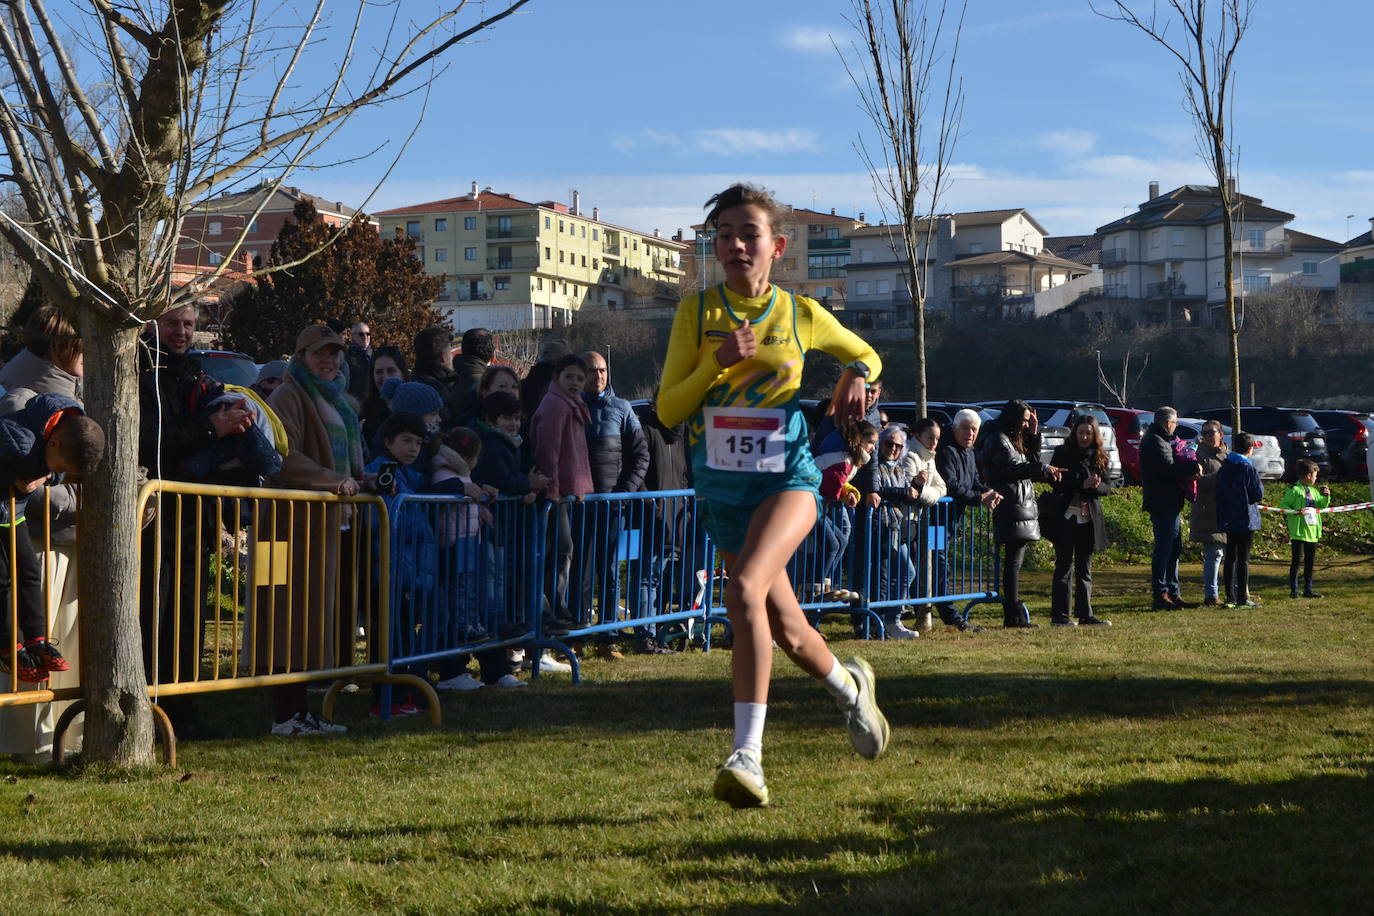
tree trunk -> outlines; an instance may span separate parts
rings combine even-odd
[[[139,530],[135,491],[139,424],[138,377],[138,330],[87,309],[80,309],[79,318],[84,345],[86,410],[106,431],[106,454],[94,477],[82,486],[79,580],[79,603],[87,612],[81,616],[81,681],[86,704],[82,760],[129,768],[153,765],[153,720],[147,696],[137,595],[139,572],[137,549]]]
[[[926,416],[927,408],[926,357],[924,317],[924,290],[913,298],[914,319],[913,324],[913,340],[915,357],[914,376],[914,388],[916,415],[918,419]]]
[[[1233,434],[1241,432],[1241,382],[1238,338],[1239,332],[1234,287],[1234,233],[1233,216],[1228,195],[1223,204],[1223,233],[1225,297],[1228,326],[1228,334]],[[1221,173],[1218,180],[1226,181],[1225,173]]]

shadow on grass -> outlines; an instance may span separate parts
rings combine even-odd
[[[1060,797],[971,810],[928,811],[891,801],[850,812],[837,800],[837,826],[861,817],[877,831],[841,830],[828,838],[737,838],[642,850],[671,863],[663,877],[666,882],[726,880],[769,884],[789,901],[785,908],[833,912],[838,902],[870,912],[1124,912],[1367,912],[1374,884],[1369,865],[1374,847],[1366,824],[1374,802],[1374,758],[1350,761],[1352,772],[1317,774],[1279,782],[1247,784],[1211,778],[1174,782],[1144,780],[1104,790],[1089,789]]]

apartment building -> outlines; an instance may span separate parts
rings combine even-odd
[[[955,320],[1029,318],[1051,313],[1070,303],[1089,286],[1080,280],[1093,273],[1090,266],[1045,251],[1046,229],[1024,208],[946,214],[918,224],[919,237],[930,240],[918,246],[917,257],[927,266],[926,309],[946,312]],[[905,245],[893,226],[880,225],[856,229],[852,234],[852,248],[848,274],[850,296],[848,308],[861,327],[910,323],[911,300],[906,279]]]
[[[237,267],[247,272],[256,264],[267,260],[273,243],[299,203],[309,201],[328,225],[340,226],[359,212],[337,201],[329,201],[291,186],[272,187],[270,182],[265,181],[252,189],[241,192],[229,192],[199,201],[184,218],[175,261],[189,268],[215,268],[232,256]]]
[[[1374,217],[1370,217],[1370,229],[1348,241],[1343,248],[1340,258],[1342,279],[1354,282],[1374,282]]]
[[[833,208],[827,213],[787,205],[781,230],[789,242],[782,258],[775,263],[770,278],[777,286],[817,300],[832,310],[845,310],[849,296],[845,273],[851,260],[851,239],[853,231],[866,225],[862,213],[856,218],[839,215]],[[693,227],[696,234],[690,252],[688,289],[699,289],[721,283],[724,277],[713,250],[714,233],[702,223]]]
[[[581,212],[580,194],[573,192],[570,205],[547,200],[534,203],[486,188],[479,191],[475,181],[467,195],[385,210],[376,214],[384,235],[402,234],[414,240],[427,273],[445,278],[435,305],[458,330],[476,327],[505,330],[567,326],[581,309],[635,310],[676,303],[683,275],[682,256],[687,247],[683,242],[618,226],[601,220],[597,207],[588,216]]]
[[[1098,228],[1097,235],[1102,238],[1103,314],[1134,322],[1215,325],[1223,323],[1225,297],[1223,232],[1224,214],[1216,198],[1216,186],[1186,185],[1160,195],[1158,182],[1149,183],[1149,198],[1133,213]],[[1242,296],[1292,285],[1334,292],[1339,284],[1341,244],[1287,228],[1295,214],[1265,206],[1260,198],[1237,194],[1238,206],[1234,221],[1235,259],[1235,294]]]

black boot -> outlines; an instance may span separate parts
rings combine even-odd
[[[1299,593],[1297,581],[1296,579],[1290,579],[1289,583],[1290,589],[1290,598],[1295,599],[1299,597]]]
[[[1314,592],[1311,580],[1306,580],[1304,584],[1303,597],[1313,599],[1319,599],[1323,597],[1322,595]]]

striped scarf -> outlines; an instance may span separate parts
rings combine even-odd
[[[288,373],[321,408],[319,412],[329,439],[334,470],[343,476],[358,477],[363,465],[359,418],[346,393],[342,374],[331,382],[312,376],[303,363],[293,357],[288,366]]]

